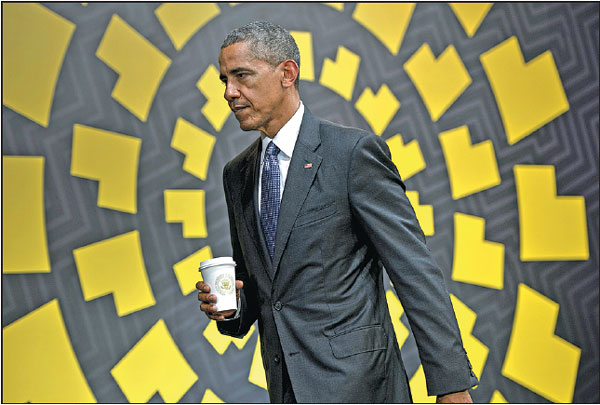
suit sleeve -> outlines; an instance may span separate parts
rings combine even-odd
[[[391,158],[387,144],[380,138],[373,135],[360,138],[353,150],[349,166],[348,189],[353,213],[385,268],[392,282],[405,311],[415,338],[426,378],[429,395],[438,395],[465,390],[478,383],[464,349],[453,308],[445,284],[442,272],[425,243],[425,239],[413,209],[405,194],[405,187]]]
[[[218,329],[222,334],[238,338],[243,338],[257,318],[256,289],[249,277],[246,268],[240,242],[238,238],[233,206],[230,193],[226,166],[223,172],[223,183],[228,211],[232,249],[232,257],[236,264],[236,279],[244,281],[244,286],[240,295],[240,300],[239,317],[232,320],[217,322]]]

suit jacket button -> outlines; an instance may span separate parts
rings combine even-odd
[[[282,305],[280,301],[278,301],[274,304],[274,308],[278,311],[280,311],[282,309]]]
[[[274,358],[274,362],[278,364],[280,361],[280,357],[279,355],[275,355]]]

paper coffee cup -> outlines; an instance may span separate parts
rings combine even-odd
[[[210,293],[215,295],[217,299],[215,304],[218,312],[233,310],[237,310],[237,303],[235,283],[235,263],[231,257],[221,257],[202,261],[198,270],[200,271],[204,282],[210,286]]]

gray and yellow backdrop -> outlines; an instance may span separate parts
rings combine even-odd
[[[222,336],[199,310],[194,286],[200,260],[230,254],[227,216],[221,180],[222,166],[255,139],[257,133],[242,133],[223,99],[217,60],[221,41],[230,30],[252,20],[272,20],[291,30],[301,50],[301,98],[310,109],[326,119],[372,131],[387,140],[431,249],[444,271],[465,345],[481,384],[471,393],[477,402],[599,402],[598,223],[598,85],[598,3],[475,3],[471,4],[409,3],[2,3],[2,398],[3,402],[267,402],[257,329],[241,341]],[[415,344],[398,298],[389,290],[388,303],[416,402],[429,402]]]

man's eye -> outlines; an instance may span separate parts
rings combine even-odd
[[[246,77],[246,73],[238,73],[237,76],[238,78],[242,78]]]

